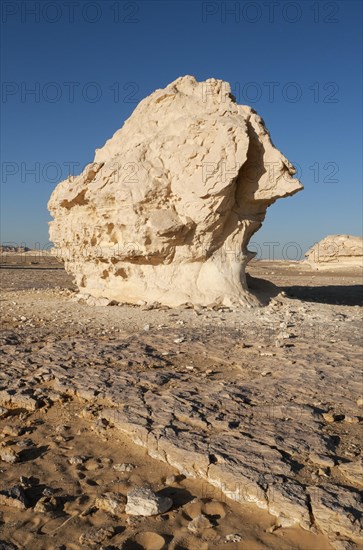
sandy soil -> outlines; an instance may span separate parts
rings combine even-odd
[[[251,289],[263,300],[265,307],[245,310],[180,308],[173,310],[156,306],[90,307],[75,300],[73,282],[55,260],[26,254],[6,254],[1,268],[2,308],[0,397],[0,538],[4,548],[48,549],[109,548],[136,549],[303,549],[356,548],[359,544],[360,507],[355,507],[357,493],[362,486],[360,441],[362,420],[361,333],[362,276],[360,272],[314,272],[302,265],[283,262],[253,262],[249,268]],[[174,505],[168,512],[150,517],[130,516],[124,511],[114,514],[100,508],[98,498],[111,491],[126,497],[131,489],[149,484],[158,494],[171,496]],[[232,489],[242,481],[262,494],[247,495]],[[295,487],[303,487],[305,509],[296,495]],[[18,496],[10,500],[5,492],[17,485]],[[190,523],[201,514],[200,526]],[[326,504],[329,494],[334,495],[333,504]],[[295,488],[287,497],[285,487]]]

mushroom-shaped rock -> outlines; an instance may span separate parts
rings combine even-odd
[[[54,220],[50,224],[50,238],[55,246],[54,252],[64,261],[66,270],[73,274],[81,296],[130,303],[156,301],[173,307],[187,302],[201,305],[254,303],[254,298],[248,292],[245,275],[245,265],[255,255],[247,249],[249,240],[262,224],[268,206],[280,198],[292,195],[302,188],[289,161],[274,147],[263,121],[251,107],[237,105],[228,83],[214,78],[199,83],[192,75],[180,78],[141,101],[131,116],[106,144],[96,151],[94,162],[88,165],[80,176],[71,177],[59,184],[53,192],[48,205]]]

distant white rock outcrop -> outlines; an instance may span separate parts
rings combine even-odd
[[[336,268],[363,268],[363,237],[347,235],[329,235],[309,249],[305,255],[306,261],[313,267],[317,269]]]

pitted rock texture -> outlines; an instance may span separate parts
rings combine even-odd
[[[351,267],[363,268],[363,237],[347,235],[329,235],[315,245],[305,253],[307,263],[318,269],[331,268],[353,268]]]
[[[193,76],[185,76],[156,91],[141,102],[127,121],[101,149],[96,150],[94,162],[88,165],[79,177],[71,177],[59,184],[52,194],[48,206],[54,220],[50,225],[50,238],[55,245],[55,253],[64,260],[67,271],[73,274],[81,295],[121,302],[136,303],[141,300],[175,306],[189,302],[200,305],[247,303],[256,301],[248,292],[245,276],[245,266],[253,254],[246,249],[250,238],[261,226],[268,206],[280,198],[292,195],[303,187],[293,176],[296,170],[274,146],[263,121],[250,107],[236,104],[228,83],[214,79],[198,83]]]

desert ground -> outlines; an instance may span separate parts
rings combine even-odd
[[[29,253],[9,253],[2,257],[0,412],[0,549],[74,550],[86,548],[129,549],[321,550],[358,548],[361,538],[359,492],[363,485],[361,465],[362,387],[361,371],[362,301],[362,271],[315,271],[300,263],[277,261],[252,261],[248,268],[250,290],[262,300],[261,308],[212,308],[184,307],[173,309],[156,305],[92,307],[77,300],[73,281],[55,258]],[[126,513],[124,503],[130,490],[146,486],[173,501],[168,511],[148,517]]]

